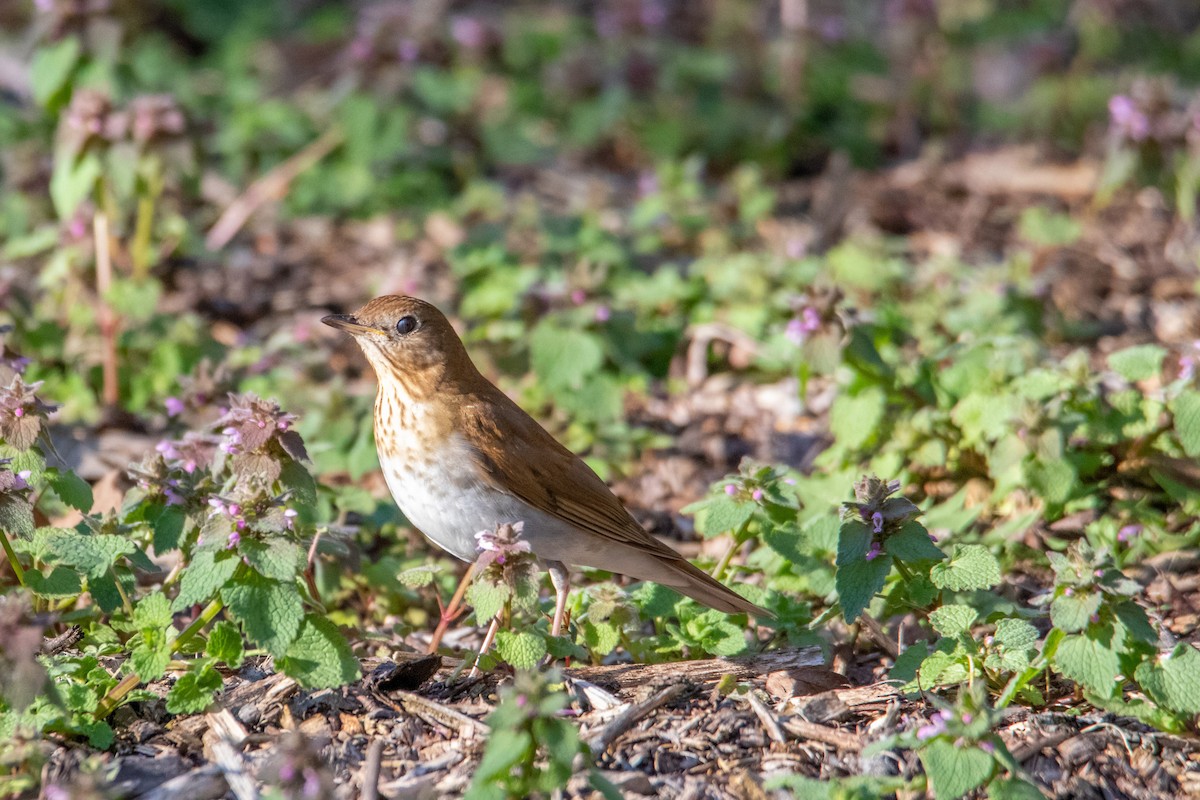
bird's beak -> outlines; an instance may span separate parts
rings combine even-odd
[[[367,334],[372,335],[383,335],[383,331],[377,328],[361,324],[352,315],[329,315],[322,318],[321,322],[332,327],[345,331],[355,336]]]

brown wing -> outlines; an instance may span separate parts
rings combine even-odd
[[[504,447],[474,451],[477,462],[493,486],[576,528],[617,545],[645,553],[648,562],[641,575],[631,575],[667,585],[707,605],[729,613],[745,612],[771,618],[771,613],[751,603],[688,562],[678,552],[646,533],[599,477],[580,458],[559,443],[536,422],[497,389],[493,389],[497,396],[488,403],[475,403],[463,408],[462,418],[468,441],[501,442]]]
[[[503,448],[475,450],[477,462],[495,487],[512,494],[528,504],[581,530],[623,545],[631,545],[662,558],[682,558],[677,552],[648,534],[630,515],[604,482],[577,456],[556,440],[513,402],[496,390],[505,399],[464,408],[464,426],[476,428],[467,434],[468,441],[503,442]]]

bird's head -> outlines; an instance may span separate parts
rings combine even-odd
[[[432,389],[442,382],[443,376],[464,371],[474,375],[475,370],[458,335],[444,315],[433,305],[412,297],[392,295],[375,298],[351,315],[330,315],[321,319],[323,323],[347,332],[353,336],[370,362],[382,384],[390,379],[405,381],[419,381]]]

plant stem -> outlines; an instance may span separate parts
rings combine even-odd
[[[125,696],[140,684],[140,680],[135,672],[131,672],[123,677],[119,683],[110,690],[100,702],[97,708],[96,719],[104,719],[113,711]],[[172,645],[172,654],[178,653],[184,644],[192,638],[211,621],[223,608],[223,604],[220,599],[216,599],[209,603],[196,619],[176,638]]]
[[[102,210],[97,210],[93,218],[93,233],[95,242],[96,262],[96,285],[98,297],[98,322],[104,346],[102,362],[103,385],[102,398],[106,406],[115,407],[119,400],[117,344],[117,322],[115,314],[109,304],[108,295],[112,281],[111,239],[107,214]]]
[[[745,520],[734,533],[732,541],[720,560],[714,568],[711,575],[715,580],[721,580],[728,568],[733,557],[740,548],[746,541],[746,535],[750,520]]]
[[[24,571],[19,562],[7,536],[4,530],[0,528],[0,545],[3,549],[9,563],[18,581],[21,586],[26,586],[25,575]]]
[[[224,607],[221,599],[213,599],[201,612],[180,634],[173,643],[172,652],[179,652],[183,645],[192,638],[210,622]]]

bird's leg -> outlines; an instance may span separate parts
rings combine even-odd
[[[553,561],[547,563],[547,568],[553,585],[556,591],[556,602],[551,631],[551,636],[558,636],[562,630],[569,589],[569,580],[570,576],[568,567],[561,562]]]
[[[492,620],[487,631],[478,656],[467,678],[474,678],[478,673],[479,667],[479,663],[485,653],[487,653],[493,642],[500,624],[500,616],[499,612]]]
[[[438,624],[433,632],[427,652],[434,655],[440,646],[440,642],[449,626],[461,613],[462,599],[474,576],[476,566],[475,562],[471,562],[448,605],[442,608]]]

